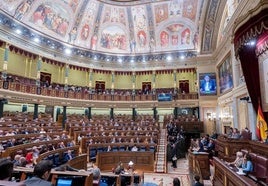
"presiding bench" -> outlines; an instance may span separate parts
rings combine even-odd
[[[218,153],[219,158],[229,162],[234,161],[236,156],[236,152],[241,150],[244,154],[248,153],[251,157],[253,164],[253,171],[249,176],[257,182],[261,182],[268,183],[268,145],[260,142],[258,141],[254,141],[246,139],[232,139],[228,138],[225,136],[220,136],[216,141],[216,150]]]
[[[251,158],[253,165],[253,172],[249,174],[249,178],[250,177],[254,180],[259,183],[264,183],[268,184],[268,158],[253,152],[250,152],[244,149],[240,151],[242,151],[245,154],[249,154]]]
[[[216,185],[227,186],[257,186],[258,184],[253,180],[246,176],[237,174],[235,169],[231,169],[225,162],[225,161],[218,159],[220,158],[214,157],[213,160],[215,168],[214,176],[213,181],[213,185],[218,186]]]

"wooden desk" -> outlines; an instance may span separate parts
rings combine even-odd
[[[224,163],[225,162],[216,157],[214,157],[214,161],[215,171],[213,181],[213,185],[218,186],[216,185],[229,186],[252,186],[257,185],[255,182],[248,177],[242,175],[238,175],[235,170],[230,169],[229,166]]]
[[[209,179],[210,173],[209,158],[208,156],[209,154],[205,152],[193,152],[189,150],[188,152],[189,168],[190,172],[194,174],[199,174],[200,170],[201,172],[202,179]],[[197,163],[200,166],[198,167],[197,168]]]
[[[223,159],[227,161],[232,161],[234,160],[236,156],[236,152],[242,149],[248,149],[249,147],[249,140],[239,139],[235,139],[227,138],[223,136],[220,136],[216,141],[215,148],[218,153],[219,158]]]
[[[10,156],[12,160],[17,153],[17,151],[22,150],[23,154],[21,155],[25,156],[27,152],[26,151],[27,148],[32,148],[34,146],[38,146],[36,147],[43,145],[48,146],[50,144],[57,146],[59,142],[64,142],[65,145],[67,145],[67,143],[72,141],[72,139],[68,139],[70,138],[66,139],[55,140],[47,141],[43,141],[32,143],[23,144],[10,147],[9,147],[2,153],[2,157],[6,157]]]
[[[134,171],[133,173],[129,173],[127,172],[124,174],[120,174],[120,178],[119,176],[120,182],[120,186],[122,183],[121,184],[122,180],[124,184],[125,183],[128,182],[130,184],[126,184],[132,186],[138,184],[138,185],[142,185],[144,179],[144,175],[143,172],[139,173],[141,171]]]
[[[130,161],[134,162],[134,168],[135,170],[139,170],[153,172],[154,170],[154,153],[152,152],[136,152],[126,151],[122,152],[118,151],[119,152],[102,152],[97,154],[96,165],[102,170],[100,171],[106,170],[110,171],[114,168],[115,168],[118,163],[121,162],[123,163],[126,168],[127,166]]]
[[[107,172],[102,172],[101,175],[101,179],[100,181],[107,179],[106,181],[108,181],[109,178],[114,179],[115,179],[116,185],[116,186],[120,186],[121,184],[121,180],[125,178],[126,179],[130,178],[130,182],[129,185],[134,185],[137,184],[138,181],[140,186],[141,185],[143,184],[140,184],[144,182],[144,173],[139,171],[134,171],[134,173],[127,174],[123,174],[117,175],[113,173]],[[137,179],[139,180],[136,180]],[[135,181],[135,184],[134,183]]]
[[[67,171],[59,171],[51,170],[52,179],[51,180],[52,184],[55,185],[57,180],[58,176],[84,176],[86,177],[85,182],[86,183],[82,186],[92,186],[93,184],[93,174],[89,172],[85,171],[81,172]]]
[[[120,178],[119,178],[120,176],[113,173],[107,172],[101,172],[101,177],[100,182],[103,181],[110,182],[108,181],[113,181],[114,178],[115,180],[116,186],[119,186],[120,184]]]
[[[13,182],[0,180],[0,185],[3,186],[27,186],[22,182]]]
[[[18,172],[19,174],[20,172],[20,181],[22,181],[26,179],[27,179],[27,174],[33,174],[33,168],[21,167],[14,167],[13,170],[14,173]]]
[[[87,154],[82,154],[84,155],[80,155],[75,157],[67,162],[68,165],[76,169],[82,169],[87,170]]]
[[[236,156],[236,152],[242,149],[249,150],[247,151],[252,152],[268,158],[268,145],[260,142],[259,141],[255,141],[242,139],[234,139],[226,138],[226,136],[219,136],[217,140],[216,139],[215,149],[218,153],[218,157],[227,161],[234,161]]]

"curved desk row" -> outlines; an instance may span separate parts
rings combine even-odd
[[[126,169],[128,164],[131,160],[134,164],[134,170],[136,170],[152,172],[154,171],[154,153],[152,152],[131,152],[127,151],[123,152],[118,151],[120,152],[101,152],[97,154],[96,163],[99,168],[103,171],[108,170],[106,171],[110,171],[117,166],[118,162],[122,162],[125,166]]]

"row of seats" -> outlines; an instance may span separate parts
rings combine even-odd
[[[91,161],[95,161],[96,159],[97,153],[103,152],[107,152],[111,151],[112,152],[116,152],[120,151],[122,152],[127,151],[131,151],[131,148],[133,148],[129,146],[125,146],[121,145],[109,147],[109,145],[107,144],[108,146],[99,146],[101,147],[93,146],[89,146],[89,158]],[[143,152],[147,151],[154,152],[155,152],[156,148],[156,146],[146,146],[140,145],[142,146],[138,146],[138,151]]]
[[[65,152],[62,153],[64,154],[57,153],[48,155],[48,156],[43,159],[46,160],[51,160],[53,162],[53,166],[56,167],[57,167],[67,162],[68,160],[67,161],[66,157],[68,153],[66,150]],[[72,152],[72,157],[75,157],[75,154],[73,149]]]

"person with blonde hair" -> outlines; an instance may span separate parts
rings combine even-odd
[[[243,163],[243,153],[241,151],[237,151],[236,154],[236,158],[233,162],[229,162],[228,165],[233,165],[237,167],[237,168],[241,168]]]

